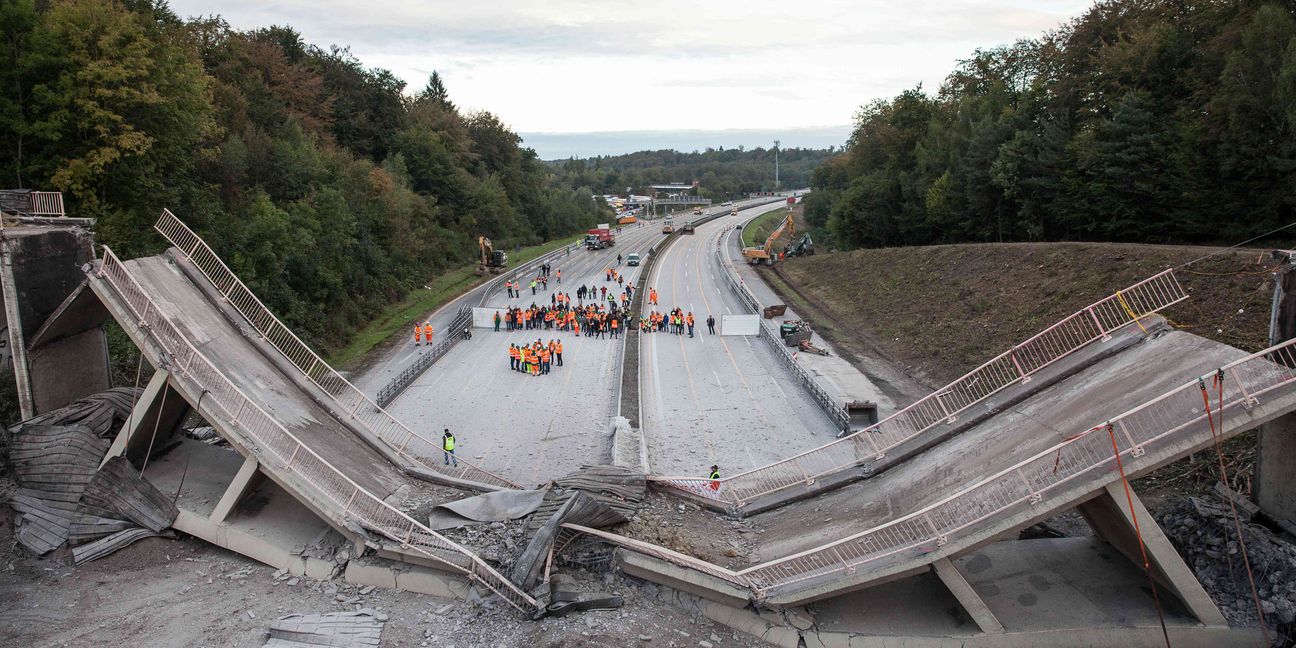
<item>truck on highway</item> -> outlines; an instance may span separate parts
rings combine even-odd
[[[618,224],[622,225],[633,224],[637,222],[637,217],[632,214],[628,214],[621,216],[618,220]]]
[[[670,219],[666,219],[663,225],[662,230],[662,234],[670,234],[674,232],[673,221]]]
[[[615,244],[614,236],[608,224],[599,224],[596,228],[588,230],[585,239],[585,243],[587,250],[596,250],[611,247]]]

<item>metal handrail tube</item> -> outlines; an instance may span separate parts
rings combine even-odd
[[[1207,421],[1202,409],[1198,377],[1178,387],[977,482],[933,504],[886,523],[812,549],[737,572],[750,578],[760,592],[871,562],[911,549],[944,545],[949,536],[1004,512],[1007,508],[1024,503],[1035,504],[1060,487],[1096,470],[1109,470],[1114,458],[1106,425],[1113,424],[1121,455],[1141,456],[1148,445]],[[1237,376],[1230,385],[1226,379],[1223,410],[1251,404],[1256,395],[1296,383],[1296,338],[1233,362],[1223,367],[1227,375]],[[837,566],[826,558],[830,550],[852,556],[846,566]],[[912,527],[916,520],[931,521],[930,529]],[[1212,372],[1199,377],[1208,382],[1216,373]],[[1213,410],[1221,405],[1212,401]]]
[[[874,459],[940,425],[949,423],[962,412],[1014,384],[1023,382],[1035,373],[1092,342],[1102,339],[1113,331],[1136,321],[1119,303],[1123,297],[1140,318],[1188,298],[1170,268],[1086,307],[1036,334],[942,388],[872,425],[832,442],[777,462],[721,479],[719,489],[683,488],[688,492],[741,507],[751,500],[808,481],[803,479],[787,483],[776,475],[806,473],[813,479],[862,464],[867,459],[856,452],[835,452],[865,435],[879,449],[873,455]],[[711,480],[686,477],[655,477],[648,479],[674,488],[689,480],[710,486]],[[1103,332],[1097,332],[1092,324],[1095,317],[1102,323]],[[800,463],[819,463],[820,469],[807,469]],[[941,407],[941,397],[946,398],[950,410],[947,414]]]
[[[227,285],[227,298],[232,306],[277,350],[310,381],[336,402],[342,404],[341,397],[349,392],[361,400],[360,405],[368,405],[380,420],[385,420],[408,431],[412,437],[419,439],[414,448],[407,447],[398,454],[434,472],[441,473],[450,472],[433,460],[442,452],[440,444],[409,429],[347,381],[303,342],[266,307],[255,295],[221,260],[202,239],[171,212],[165,208],[154,228],[190,259],[202,274],[216,286]],[[466,468],[459,473],[468,475],[465,479],[495,486],[516,489],[517,485],[466,460],[459,460]],[[353,418],[386,443],[391,444],[375,431],[367,418]],[[317,367],[320,375],[309,370]]]
[[[65,213],[63,199],[61,192],[43,192],[33,191],[29,194],[31,206],[31,214],[34,216],[50,216],[65,217]]]
[[[463,571],[464,567],[435,552],[451,551],[485,569],[497,583],[479,582],[496,592],[498,583],[509,593],[503,597],[522,610],[521,600],[534,609],[537,602],[489,567],[479,557],[433,531],[361,487],[289,431],[243,392],[180,332],[167,316],[157,309],[141,285],[106,245],[97,274],[123,298],[123,303],[143,323],[148,324],[148,332],[170,358],[163,357],[163,365],[170,364],[175,378],[187,378],[209,394],[202,402],[222,411],[267,453],[279,460],[280,468],[298,475],[321,495],[337,504],[354,501],[359,494],[362,504],[371,507],[367,515],[357,514],[357,520],[398,543],[407,540],[392,534],[390,525],[384,526],[383,522],[396,520],[415,526],[427,540],[417,545],[406,544],[429,558]],[[187,369],[179,370],[179,357],[185,357]],[[241,414],[236,417],[232,408],[236,403]],[[347,507],[352,513],[363,509],[355,507]]]

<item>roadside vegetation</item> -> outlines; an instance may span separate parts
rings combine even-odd
[[[623,155],[554,161],[546,163],[567,186],[589,186],[599,193],[622,194],[628,186],[637,192],[647,192],[652,184],[699,181],[699,195],[717,200],[741,197],[753,192],[774,190],[775,162],[774,150],[764,148],[708,149],[701,152],[681,152],[672,150],[642,151]],[[838,152],[834,149],[814,149],[786,148],[778,152],[780,186],[784,189],[807,187],[814,169]]]
[[[920,86],[862,107],[846,151],[815,170],[806,209],[819,241],[841,249],[966,242],[1100,240],[1152,243],[1234,243],[1295,221],[1292,166],[1296,156],[1296,23],[1291,3],[1251,0],[1233,2],[1102,0],[1059,29],[1006,46],[977,50],[959,64],[934,93]]]
[[[567,237],[606,219],[610,212],[590,191],[559,182],[508,126],[489,112],[460,112],[437,73],[416,93],[386,70],[367,67],[344,48],[311,46],[288,26],[236,31],[217,15],[182,20],[163,1],[65,0],[53,3],[17,0],[0,4],[0,24],[6,45],[0,51],[0,186],[63,191],[70,215],[97,218],[96,239],[126,258],[159,252],[164,243],[150,227],[165,206],[197,230],[269,307],[313,346],[327,352],[345,348],[356,331],[397,303],[431,301],[411,292],[426,286],[454,286],[454,272],[477,259],[479,234],[506,250]]]

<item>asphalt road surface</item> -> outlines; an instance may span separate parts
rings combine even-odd
[[[722,270],[715,259],[716,237],[728,236],[734,225],[762,212],[785,207],[780,202],[730,214],[698,227],[694,236],[683,236],[659,258],[648,286],[655,286],[659,294],[659,310],[664,313],[677,306],[695,314],[698,324],[694,338],[662,332],[643,336],[641,344],[641,409],[651,471],[659,475],[705,476],[712,464],[719,464],[722,474],[731,475],[819,446],[834,439],[837,430],[759,336],[708,336],[704,321],[713,314],[719,324],[724,314],[747,314],[720,274]]]

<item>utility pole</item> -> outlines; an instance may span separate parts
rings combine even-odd
[[[775,190],[778,191],[779,187],[779,159],[778,161],[780,141],[778,140],[774,140],[775,156]]]

